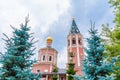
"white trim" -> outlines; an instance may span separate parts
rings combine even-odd
[[[50,64],[50,72],[52,72],[52,64]]]
[[[77,49],[77,54],[78,66],[80,66],[80,60],[79,49],[78,39],[78,35],[76,35],[76,39]]]
[[[42,52],[38,51],[38,60],[40,63],[41,59],[41,53]]]
[[[53,58],[55,66],[56,64],[56,54],[54,50],[54,57]]]
[[[46,75],[46,80],[48,80],[48,75]]]
[[[59,73],[58,75],[58,80],[59,80]]]
[[[49,55],[48,58],[48,62],[53,62],[53,56],[51,55]],[[51,56],[51,61],[49,61],[50,56]]]
[[[72,52],[72,37],[71,36],[73,35],[70,35],[70,52]]]
[[[48,62],[48,49],[47,47],[46,56],[46,62]]]
[[[47,55],[43,54],[41,60],[43,62],[47,61],[46,60],[46,56]],[[45,55],[45,60],[43,60],[43,58]]]

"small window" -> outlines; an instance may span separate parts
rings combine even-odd
[[[42,60],[45,61],[45,55],[44,55]]]
[[[79,38],[78,42],[81,46],[81,40]]]
[[[68,47],[70,44],[70,40],[68,40]]]
[[[40,71],[41,70],[37,70],[38,74]]]
[[[49,61],[52,61],[52,56],[49,56]]]
[[[76,41],[74,37],[72,40],[72,44],[76,44]]]

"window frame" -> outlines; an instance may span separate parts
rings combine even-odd
[[[79,37],[78,42],[79,43],[77,44],[82,45],[81,39]]]
[[[75,45],[76,43],[76,39],[74,38],[72,38],[72,45]]]
[[[48,59],[49,62],[52,62],[52,56],[50,55]],[[51,61],[50,59],[51,57]]]
[[[45,54],[44,56],[43,54],[42,59],[43,62],[47,60],[44,58],[46,58]]]

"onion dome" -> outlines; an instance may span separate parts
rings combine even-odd
[[[49,37],[46,38],[46,42],[52,42],[53,40],[53,38],[49,36]]]

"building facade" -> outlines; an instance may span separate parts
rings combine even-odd
[[[66,65],[66,69],[62,69],[58,68],[58,72],[56,72],[56,73],[52,71],[56,68],[57,68],[57,64],[58,52],[56,49],[52,48],[52,44],[53,40],[52,37],[48,36],[50,37],[47,37],[46,42],[46,46],[45,48],[41,48],[38,53],[38,62],[34,64],[33,65],[32,72],[36,74],[41,73],[42,75],[42,76],[41,80],[52,80],[52,76],[55,74],[57,74],[58,78],[58,80],[66,80],[66,74],[67,76],[66,71],[67,67]],[[74,68],[76,72],[76,75],[83,75],[82,70],[82,61],[84,58],[83,42],[83,40],[81,39],[83,39],[81,34],[78,28],[74,19],[73,18],[71,28],[69,33],[67,37],[67,52],[68,64],[70,60],[70,58],[69,53],[72,52],[73,52],[74,56],[73,61],[74,64],[75,62],[75,68]]]
[[[38,62],[34,64],[33,63],[33,67],[32,72],[36,74],[41,73],[42,74],[42,78],[39,80],[52,80],[52,76],[55,74],[57,74],[59,80],[66,80],[66,73],[64,69],[58,69],[58,73],[57,71],[56,73],[52,71],[56,68],[57,68],[57,61],[58,51],[56,49],[52,48],[52,44],[53,40],[52,37],[48,36],[50,37],[47,37],[46,42],[46,47],[45,48],[41,48],[38,53]]]
[[[74,19],[73,17],[71,28],[69,33],[67,37],[67,51],[68,57],[67,55],[68,59],[68,64],[70,60],[71,62],[70,58],[71,60],[70,53],[71,52],[72,52],[74,56],[72,62],[73,60],[74,65],[75,63],[75,68],[74,68],[76,72],[76,75],[83,75],[82,68],[82,62],[84,58],[84,54],[83,43],[83,39],[82,41],[83,38],[78,28]]]

